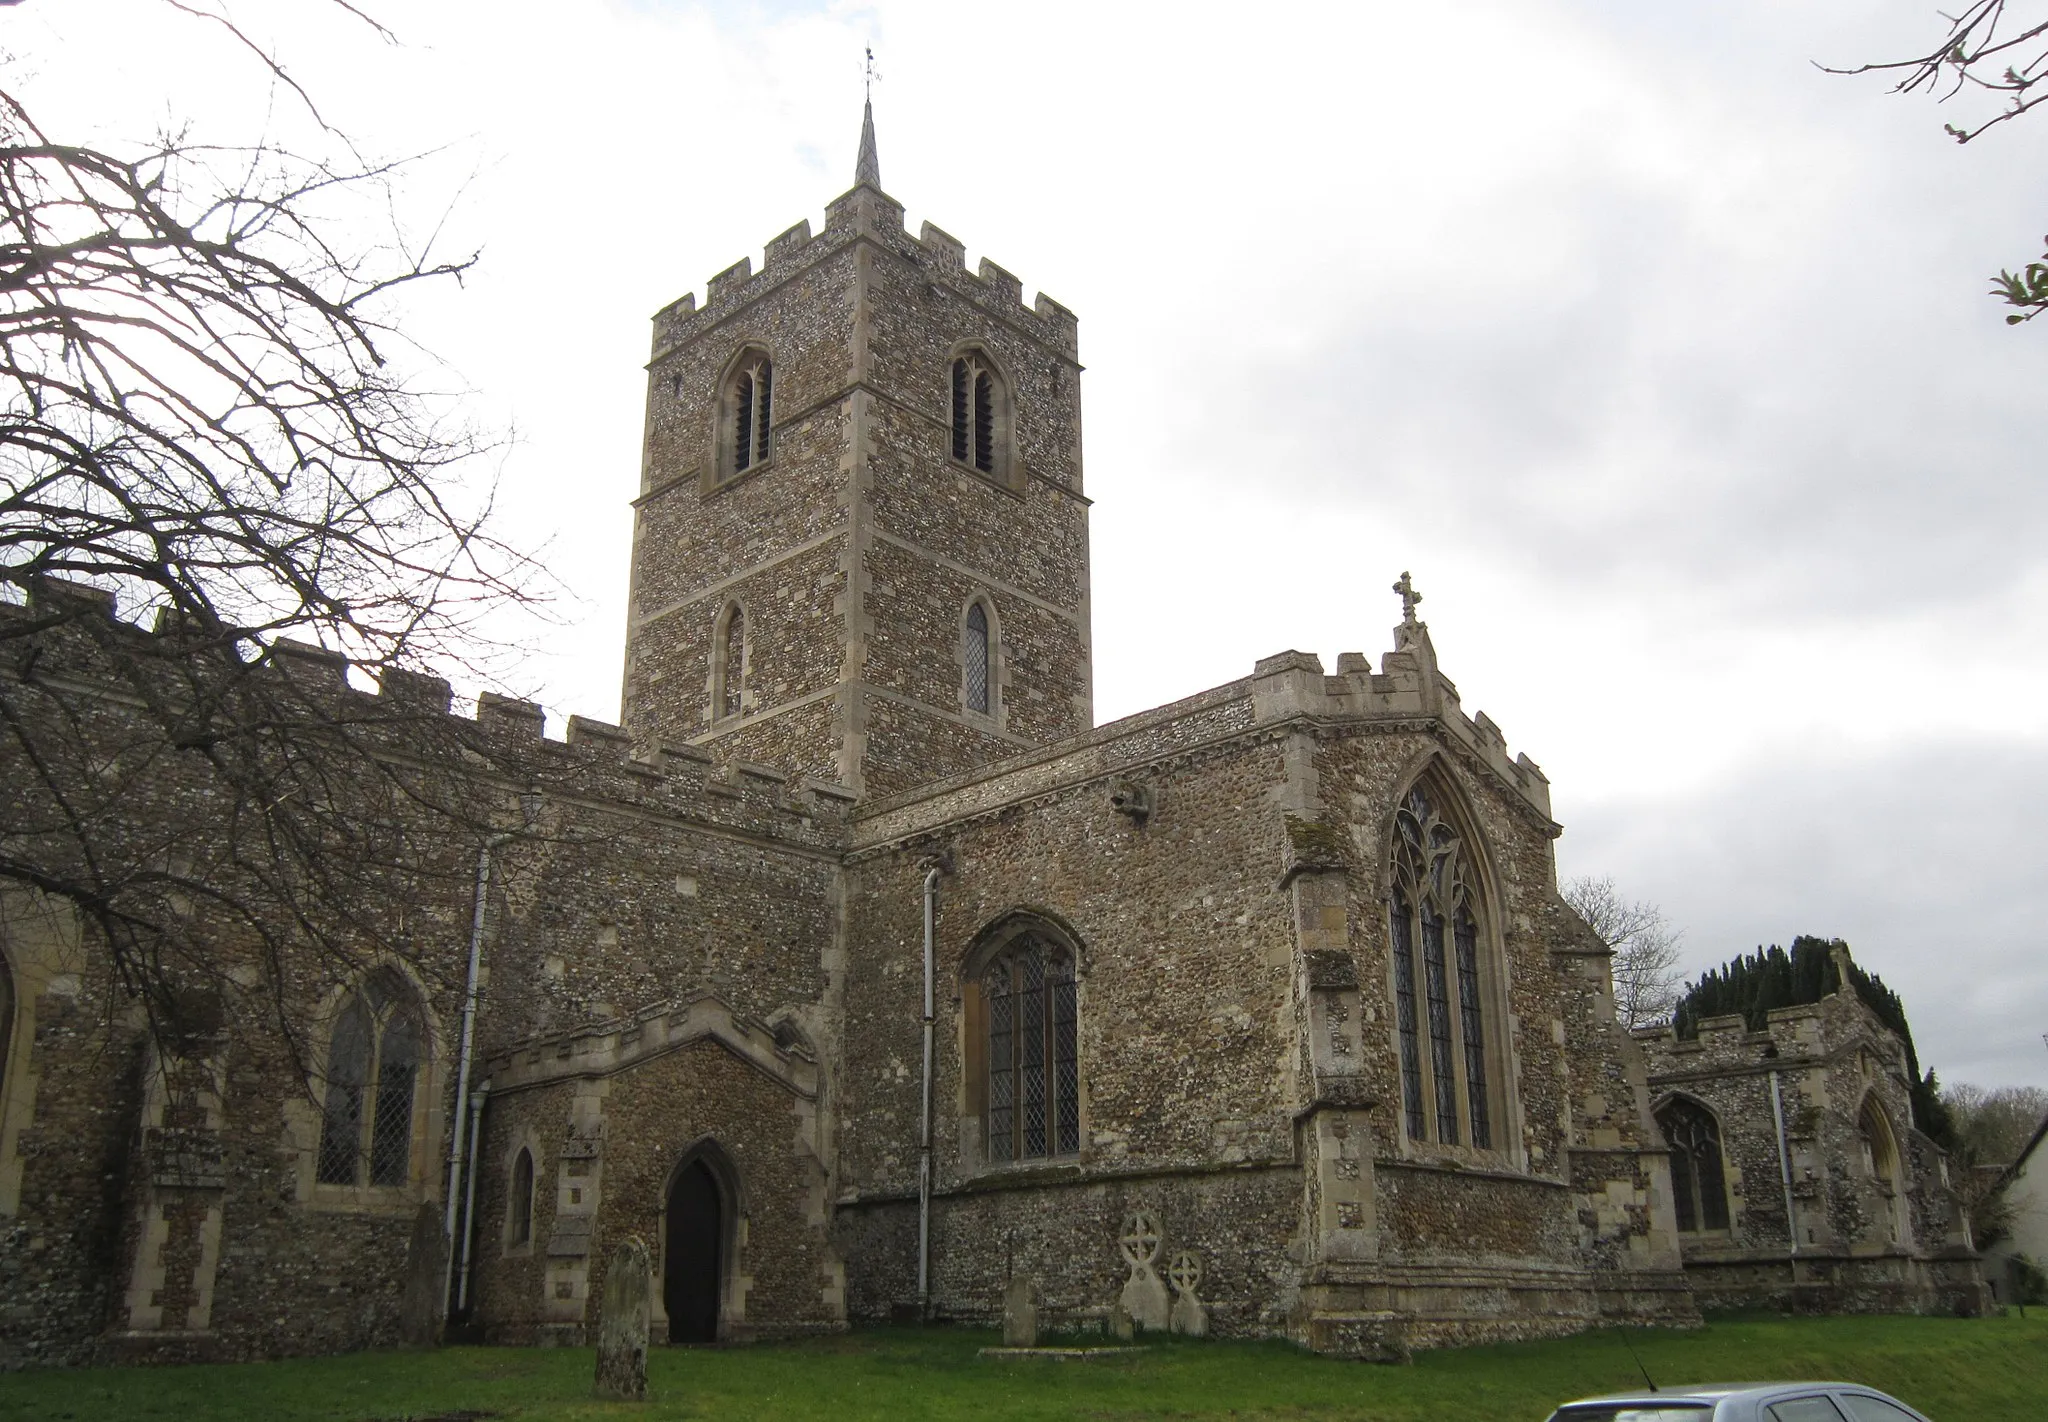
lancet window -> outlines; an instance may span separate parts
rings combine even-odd
[[[1670,1164],[1678,1229],[1683,1232],[1716,1231],[1729,1229],[1724,1159],[1718,1121],[1706,1107],[1688,1098],[1676,1097],[1658,1110],[1656,1118],[1671,1151]]]
[[[967,710],[987,715],[992,712],[993,703],[991,686],[992,642],[991,627],[986,607],[979,600],[968,608],[963,627],[962,638],[963,698]]]
[[[729,380],[725,398],[725,413],[728,474],[738,474],[766,461],[771,447],[773,376],[771,360],[764,354],[754,352],[743,359]]]
[[[745,612],[738,603],[727,605],[715,630],[714,700],[719,717],[737,716],[743,711],[746,673],[747,630]]]
[[[317,1161],[318,1182],[340,1185],[401,1186],[409,1182],[417,1079],[424,1062],[425,1034],[411,991],[388,969],[373,975],[346,1003],[336,1021],[330,1043],[323,1125]]]
[[[1411,789],[1395,817],[1390,925],[1404,1123],[1410,1139],[1491,1149],[1493,1132],[1482,959],[1481,906],[1466,841],[1440,814],[1423,785]]]
[[[1065,945],[1033,930],[1013,937],[983,969],[980,985],[984,1024],[985,1114],[989,1158],[994,1163],[1077,1154],[1080,1148],[1077,995],[1074,955]]]
[[[983,473],[1001,476],[1004,455],[1005,391],[1000,377],[979,353],[970,352],[955,359],[951,369],[951,450],[953,459]]]
[[[531,1243],[535,1179],[534,1160],[530,1149],[522,1146],[513,1163],[508,1200],[507,1241],[514,1247]]]

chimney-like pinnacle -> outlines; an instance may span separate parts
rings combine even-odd
[[[864,104],[864,115],[855,175],[855,186],[868,185],[880,191],[879,167],[871,99]]]

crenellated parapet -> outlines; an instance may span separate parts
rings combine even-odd
[[[831,849],[839,845],[857,796],[846,787],[655,739],[637,741],[618,725],[572,714],[563,740],[548,737],[542,705],[490,691],[480,692],[469,715],[457,709],[448,679],[415,670],[385,667],[368,688],[352,679],[360,670],[339,651],[283,637],[269,642],[263,660],[245,667],[226,661],[207,675],[246,674],[264,680],[308,713],[309,726],[334,725],[391,754],[437,759],[486,781],[513,778],[601,810],[607,805],[718,823],[730,829]],[[190,627],[160,612],[150,629],[120,620],[116,593],[88,585],[48,579],[22,606],[0,605],[0,619],[44,624],[35,674],[76,694],[140,706],[122,662],[141,670],[168,664],[161,643],[192,637]]]

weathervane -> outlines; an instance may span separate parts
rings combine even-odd
[[[864,96],[871,100],[873,83],[883,78],[876,66],[874,53],[871,46],[864,48],[865,57],[864,70]]]
[[[1416,623],[1415,608],[1422,600],[1422,595],[1414,590],[1409,572],[1404,570],[1399,579],[1391,588],[1402,598],[1404,626]]]

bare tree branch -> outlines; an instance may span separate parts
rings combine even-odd
[[[1680,992],[1679,945],[1683,932],[1672,929],[1658,905],[1623,898],[1611,877],[1579,876],[1560,887],[1560,895],[1614,953],[1612,968],[1617,1016],[1630,1029],[1668,1021]]]

